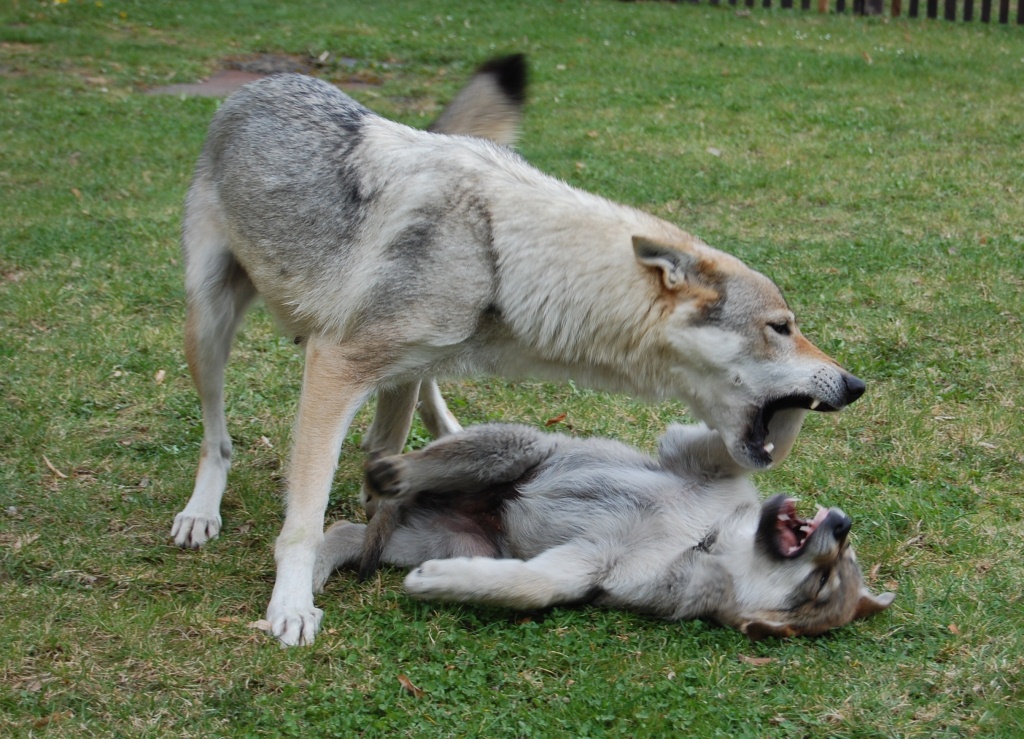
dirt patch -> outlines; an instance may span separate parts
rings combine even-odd
[[[257,54],[248,56],[227,58],[222,62],[223,69],[214,73],[208,78],[195,83],[175,84],[149,89],[147,95],[178,95],[208,97],[225,97],[244,85],[257,79],[274,74],[289,73],[315,74],[326,71],[335,83],[344,88],[353,89],[361,87],[371,87],[380,84],[381,79],[373,73],[360,72],[358,60],[345,57],[333,58],[326,54],[315,58],[278,54]]]

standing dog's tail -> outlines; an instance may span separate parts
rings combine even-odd
[[[454,135],[468,135],[492,140],[502,145],[511,146],[516,142],[526,98],[527,68],[525,54],[514,54],[489,60],[478,68],[468,83],[442,111],[438,118],[427,129],[433,132]],[[363,501],[369,520],[365,536],[359,571],[360,580],[373,575],[379,567],[384,549],[400,521],[397,502],[373,496]],[[368,463],[373,461],[372,450]]]
[[[436,120],[427,129],[438,133],[468,135],[489,139],[504,145],[513,145],[516,140],[526,99],[527,69],[525,54],[515,54],[493,59],[480,66],[466,85],[444,109]]]

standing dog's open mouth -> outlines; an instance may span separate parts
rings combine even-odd
[[[777,413],[788,410],[806,410],[820,412],[836,412],[841,409],[816,397],[804,394],[795,394],[778,398],[767,402],[756,410],[747,435],[746,446],[751,459],[766,467],[772,464],[773,460],[771,454],[776,446],[767,440],[770,423]]]
[[[775,461],[772,454],[777,444],[768,440],[771,423],[778,415],[790,411],[810,411],[827,413],[836,412],[860,398],[864,392],[866,387],[863,381],[849,373],[843,372],[840,379],[836,378],[829,382],[821,382],[821,376],[815,378],[822,392],[818,393],[795,393],[781,396],[768,400],[754,410],[744,444],[747,456],[757,467],[768,467]],[[792,436],[800,429],[798,422]]]

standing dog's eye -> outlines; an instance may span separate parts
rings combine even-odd
[[[779,322],[777,323],[769,323],[769,327],[778,334],[781,335],[787,336],[791,334],[791,330],[788,322]]]

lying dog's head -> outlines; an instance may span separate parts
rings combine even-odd
[[[735,626],[753,639],[775,636],[816,635],[883,610],[896,598],[892,593],[872,594],[866,586],[854,552],[847,539],[852,522],[841,510],[820,508],[813,519],[802,519],[796,514],[795,500],[777,494],[762,505],[753,550],[755,563],[739,577],[733,572],[734,580],[749,578],[750,582],[734,582],[738,612],[721,615],[721,620]]]
[[[787,457],[808,411],[830,412],[839,410],[861,397],[866,385],[807,340],[797,327],[794,316],[777,285],[737,259],[692,239],[669,243],[634,236],[633,245],[638,263],[654,273],[663,304],[670,310],[664,337],[670,351],[677,355],[673,363],[678,378],[670,394],[685,399],[696,416],[720,432],[734,461],[749,469],[763,469]]]

